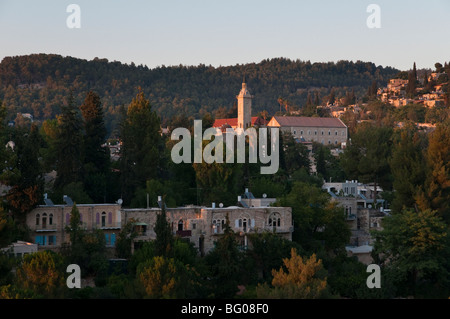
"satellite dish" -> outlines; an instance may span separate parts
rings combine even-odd
[[[221,209],[223,207],[223,203],[220,203],[219,206]]]
[[[122,199],[118,199],[117,202],[120,206],[123,202],[123,200]]]
[[[267,194],[265,192],[262,196],[264,197],[262,198],[266,198],[267,196]]]

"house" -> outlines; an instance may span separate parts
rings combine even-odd
[[[70,224],[71,211],[74,204],[70,198],[66,196],[64,198],[65,204],[58,205],[54,205],[50,199],[44,198],[46,205],[40,205],[27,214],[26,219],[26,223],[30,230],[34,243],[38,245],[38,249],[45,249],[54,250],[60,247],[64,243],[69,242],[69,235],[66,229]],[[121,228],[121,206],[117,203],[112,204],[76,204],[80,214],[81,227],[87,231],[91,231],[97,229],[101,229],[105,236],[107,247],[114,247],[116,239]]]
[[[226,207],[212,203],[211,207],[199,206],[191,206],[171,208],[166,208],[166,216],[174,235],[194,244],[200,255],[204,255],[214,248],[215,243],[224,232],[225,225],[229,220],[229,225],[234,232],[241,249],[247,249],[250,244],[248,238],[249,234],[267,231],[275,233],[288,240],[292,240],[293,227],[292,222],[292,211],[290,207],[271,207],[266,205],[272,200],[264,200],[253,198],[245,198],[238,196],[238,205]],[[156,239],[154,228],[156,223],[157,216],[161,211],[161,206],[151,208],[122,209],[122,223],[132,222],[138,236],[134,239],[133,250],[138,248],[144,242]],[[252,197],[249,192],[243,197]],[[249,199],[253,200],[251,204],[247,204]]]
[[[236,206],[225,207],[220,203],[217,207],[214,202],[210,207],[192,205],[183,207],[166,208],[167,219],[171,226],[173,235],[193,243],[201,255],[205,254],[213,248],[215,242],[223,233],[227,218],[243,250],[249,247],[248,234],[268,231],[273,232],[291,241],[293,229],[291,207],[271,207],[270,204],[274,202],[275,198],[256,198],[246,189],[245,193],[237,198]],[[133,250],[139,247],[143,242],[156,239],[154,228],[157,216],[161,211],[162,203],[160,198],[158,198],[159,207],[137,208],[122,208],[120,200],[116,203],[110,204],[76,204],[80,214],[82,228],[88,231],[93,231],[99,229],[104,233],[107,247],[114,248],[119,233],[126,223],[131,222],[138,236],[134,240],[132,247]],[[70,215],[73,205],[71,198],[65,197],[66,205],[54,205],[50,199],[45,198],[46,205],[40,205],[27,214],[26,221],[27,225],[31,230],[31,235],[38,249],[56,250],[70,241],[69,235],[66,228],[70,225]]]
[[[282,116],[274,116],[267,125],[269,127],[279,127],[281,132],[290,132],[294,138],[298,138],[303,139],[308,142],[318,142],[327,145],[342,145],[342,143],[346,143],[348,135],[348,128],[339,118],[323,117],[304,117]]]
[[[343,207],[345,211],[346,220],[351,231],[351,235],[350,240],[346,247],[347,252],[349,256],[356,256],[362,263],[370,264],[372,260],[371,255],[373,240],[370,233],[374,230],[382,230],[381,222],[384,217],[389,214],[389,210],[383,209],[385,202],[381,199],[377,199],[377,206],[381,206],[378,210],[373,204],[374,186],[362,184],[357,181],[353,180],[336,183],[324,183],[322,189],[326,190],[331,197],[331,200],[337,202],[338,206]],[[383,190],[377,185],[377,194]]]

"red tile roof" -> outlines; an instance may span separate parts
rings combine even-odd
[[[213,127],[222,127],[222,126],[227,124],[234,128],[236,128],[238,123],[238,118],[227,118],[225,119],[216,119],[213,125]],[[259,117],[252,117],[251,120],[251,125],[254,125],[255,123],[255,122],[259,123],[259,121],[257,122],[258,118]]]

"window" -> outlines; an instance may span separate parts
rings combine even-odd
[[[321,133],[322,137],[324,135],[324,131],[322,129]]]
[[[40,214],[36,214],[36,225],[39,225],[40,219]]]
[[[314,135],[317,135],[317,131],[316,132],[315,130]]]
[[[335,131],[335,135],[337,136],[338,135],[338,131]]]
[[[296,135],[296,130],[295,131],[294,129],[293,134]]]
[[[96,216],[96,223],[97,225],[100,224],[100,215],[97,211]]]
[[[106,223],[106,213],[104,212],[102,212],[101,217],[101,227],[105,227]]]
[[[308,135],[311,135],[311,131],[309,129],[308,131]]]
[[[112,223],[112,214],[110,211],[108,214],[108,224],[111,225]]]
[[[49,225],[53,225],[53,214],[49,214]]]
[[[56,236],[52,235],[50,236],[48,236],[48,245],[55,245],[56,243]]]
[[[178,231],[183,231],[183,221],[181,218],[178,222]]]
[[[47,224],[47,214],[45,213],[43,213],[42,218],[42,228],[46,228]]]
[[[328,135],[331,135],[331,131],[328,131]]]
[[[278,213],[272,213],[269,217],[268,222],[268,226],[271,227],[275,228],[276,227],[280,227],[281,223],[281,215]]]
[[[303,130],[301,130],[300,133],[300,135],[303,135]]]

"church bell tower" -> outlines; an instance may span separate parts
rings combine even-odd
[[[252,96],[247,88],[247,84],[245,82],[245,78],[242,84],[242,88],[238,96],[236,97],[238,101],[238,123],[237,127],[240,128],[244,129],[244,130],[251,126],[251,112],[252,100],[253,96]]]

